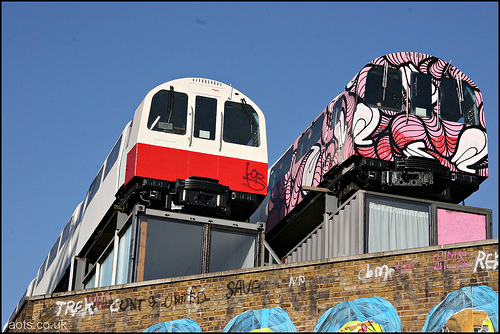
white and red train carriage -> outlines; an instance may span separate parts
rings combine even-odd
[[[104,226],[111,220],[116,219],[116,211],[128,212],[139,203],[151,208],[192,213],[244,221],[253,213],[267,193],[267,147],[265,117],[261,110],[250,98],[231,86],[212,80],[201,78],[183,78],[167,82],[156,87],[149,92],[136,110],[134,117],[125,127],[90,186],[84,200],[78,205],[38,271],[27,292],[27,296],[72,290],[92,286],[88,278],[84,280],[77,275],[88,275],[89,267],[99,262],[89,253],[100,235],[110,232]],[[126,228],[111,230],[112,235],[107,240],[128,240]],[[116,274],[111,281],[95,283],[95,286],[127,283],[126,277]],[[114,259],[115,273],[123,269]],[[82,258],[84,265],[77,264]]]

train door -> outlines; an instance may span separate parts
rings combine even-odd
[[[218,97],[223,87],[197,83],[189,83],[189,91],[190,101],[188,106],[189,126],[190,131],[188,140],[189,150],[189,176],[194,176],[218,179],[219,175],[218,168],[219,160],[218,155],[221,148],[222,103]]]

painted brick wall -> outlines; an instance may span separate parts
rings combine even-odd
[[[257,310],[279,306],[287,312],[298,331],[313,331],[320,317],[325,311],[342,302],[377,296],[382,297],[393,305],[401,321],[401,331],[421,331],[430,310],[444,299],[447,294],[464,287],[477,286],[488,286],[498,295],[498,239],[371,254],[264,267],[136,283],[119,286],[33,297],[27,301],[10,327],[29,331],[34,326],[66,331],[142,331],[154,324],[175,319],[190,318],[196,321],[203,331],[222,331],[231,319],[247,310]]]

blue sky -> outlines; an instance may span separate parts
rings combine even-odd
[[[10,314],[76,207],[83,199],[89,186],[119,135],[148,91],[161,83],[181,77],[204,77],[231,84],[256,102],[266,115],[270,164],[274,162],[359,70],[368,62],[387,53],[406,51],[422,52],[447,60],[468,75],[483,92],[489,143],[490,176],[464,204],[493,210],[494,238],[498,234],[498,2],[482,2],[324,3],[226,3],[23,3],[2,2],[2,325],[6,323]]]

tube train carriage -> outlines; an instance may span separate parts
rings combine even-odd
[[[89,188],[84,201],[79,204],[40,268],[37,276],[30,284],[25,296],[72,290],[71,284],[75,270],[73,258],[78,256],[94,242],[93,235],[102,228],[102,223],[115,211],[129,212],[138,203],[157,209],[194,213],[202,211],[204,216],[215,216],[237,220],[247,220],[266,195],[267,175],[267,145],[264,115],[257,105],[245,95],[232,87],[213,80],[194,78],[185,78],[171,81],[158,86],[149,92],[136,110],[133,120],[128,123]]]
[[[283,225],[297,214],[309,192],[304,190],[304,186],[328,188],[342,202],[358,189],[372,190],[404,195],[410,193],[416,197],[459,203],[478,189],[480,183],[488,177],[487,137],[482,95],[475,83],[467,76],[451,64],[435,57],[420,53],[406,52],[389,54],[378,58],[364,66],[347,85],[342,93],[332,100],[328,105],[269,170],[268,196],[255,215],[262,221],[267,221],[266,233],[283,220]]]

